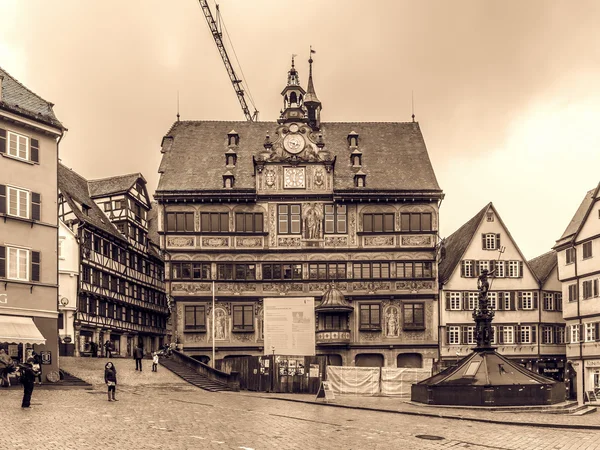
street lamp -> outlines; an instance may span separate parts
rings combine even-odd
[[[272,354],[273,355],[272,362],[272,369],[271,388],[271,392],[274,392],[275,372],[275,348],[272,344],[271,348]]]

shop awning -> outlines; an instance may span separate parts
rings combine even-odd
[[[0,343],[20,344],[45,344],[46,340],[41,333],[31,318],[27,317],[0,315]]]

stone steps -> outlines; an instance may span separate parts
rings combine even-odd
[[[202,389],[212,392],[227,391],[232,391],[227,385],[211,379],[195,371],[184,365],[169,359],[161,358],[160,364],[187,382]]]

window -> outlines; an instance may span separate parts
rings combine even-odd
[[[324,232],[327,234],[335,234],[333,233],[343,234],[347,233],[347,210],[346,205],[324,205],[324,212],[325,215],[324,220]]]
[[[592,342],[596,340],[596,324],[594,323],[586,323],[585,326],[585,342]]]
[[[396,264],[397,278],[429,278],[433,277],[432,264],[431,262],[397,262]]]
[[[551,311],[555,310],[554,300],[554,296],[553,293],[544,292],[543,295],[543,309],[547,311]]]
[[[8,138],[8,155],[21,159],[28,160],[29,158],[29,138],[25,136],[9,131],[7,132]]]
[[[210,263],[201,263],[179,262],[172,262],[171,265],[172,275],[172,279],[192,279],[211,280],[211,268]]]
[[[511,299],[510,292],[504,292],[503,307],[504,310],[512,310],[512,303]]]
[[[465,277],[474,277],[474,265],[472,260],[463,260],[462,263],[462,276]]]
[[[226,212],[201,212],[200,231],[205,232],[229,232],[229,214]]]
[[[463,344],[474,344],[476,343],[475,338],[475,326],[466,326],[464,327],[463,328]]]
[[[498,308],[498,293],[496,292],[488,292],[488,299],[489,309],[493,310],[497,310]]]
[[[496,250],[500,248],[500,234],[492,233],[486,233],[482,234],[482,246],[484,250]]]
[[[508,276],[512,278],[515,278],[522,277],[522,263],[519,261],[508,261]]]
[[[512,326],[503,326],[502,328],[501,326],[502,334],[502,342],[506,344],[510,344],[514,343],[514,327]]]
[[[217,280],[256,280],[256,264],[239,264],[225,263],[217,264]]]
[[[254,331],[253,314],[253,305],[233,305],[233,331]]]
[[[378,279],[390,277],[390,264],[386,262],[373,262],[371,263],[353,263],[353,274],[355,279],[368,278]]]
[[[112,202],[110,201],[106,201],[108,202],[104,202],[104,211],[111,211],[112,209]]]
[[[167,219],[167,231],[189,232],[194,231],[194,212],[174,212],[172,213],[166,213]]]
[[[360,329],[365,330],[380,329],[381,327],[380,313],[381,305],[377,303],[378,304],[360,304]]]
[[[423,329],[425,328],[424,307],[424,303],[404,303],[403,307],[404,329],[408,330]]]
[[[460,327],[456,326],[449,326],[447,332],[447,338],[448,344],[460,344]]]
[[[476,309],[478,305],[479,293],[477,292],[468,292],[468,310],[472,310],[471,311]]]
[[[559,344],[564,344],[565,342],[565,327],[561,326],[558,326],[556,330],[557,331],[556,336],[556,343]]]
[[[580,340],[580,329],[579,325],[572,325],[570,326],[571,330],[571,338],[570,342],[573,343],[578,343]]]
[[[185,326],[184,324],[186,330],[200,330],[204,331],[206,329],[205,316],[205,306],[192,306],[186,305],[185,308]]]
[[[533,294],[533,292],[521,292],[520,291],[521,301],[520,309],[529,310],[534,309]]]
[[[270,263],[268,264],[263,264],[262,266],[263,280],[302,280],[302,264],[280,263]]]
[[[301,206],[297,204],[289,205],[286,204],[282,205],[278,205],[278,234],[301,234]]]
[[[583,294],[583,298],[586,299],[599,296],[598,295],[598,279],[584,281],[582,281]]]
[[[344,314],[328,314],[321,316],[322,329],[327,330],[347,330],[347,316]]]
[[[14,216],[24,218],[29,218],[29,204],[30,192],[27,190],[17,188],[9,186],[7,186],[8,196],[8,214]]]
[[[583,259],[590,258],[593,256],[592,253],[592,241],[590,241],[583,244]]]
[[[496,345],[498,342],[498,331],[496,326],[492,326],[492,336],[491,343],[492,345]]]
[[[557,311],[562,311],[562,293],[555,293],[555,307]]]
[[[550,344],[554,343],[554,327],[550,326],[542,326],[542,344]]]
[[[363,231],[367,233],[373,233],[394,232],[394,213],[369,213],[363,214]]]
[[[30,268],[29,257],[30,253],[29,250],[20,248],[6,247],[7,259],[7,278],[17,280],[29,281],[29,266]],[[0,247],[2,251],[0,254],[0,260],[3,259],[4,247]],[[4,261],[0,261],[1,264]],[[39,269],[39,263],[38,265],[38,271]]]
[[[323,280],[330,279],[343,279],[347,277],[346,272],[346,263],[309,263],[309,279],[319,279]]]
[[[82,273],[82,275],[83,281],[89,283],[91,279],[91,275],[90,268],[86,266],[83,266]]]
[[[461,310],[461,292],[449,292],[448,298],[449,308],[447,309],[454,310]]]
[[[401,213],[401,232],[413,232],[432,231],[432,213]]]
[[[504,261],[496,261],[495,267],[495,271],[494,276],[497,277],[502,278],[500,277],[505,277],[505,266]]]
[[[533,335],[532,326],[521,326],[520,329],[520,343],[532,343],[534,342]]]
[[[235,213],[235,220],[236,226],[235,231],[242,233],[255,233],[263,232],[263,213]]]
[[[569,264],[574,263],[576,255],[575,254],[575,248],[568,248],[565,253],[566,253],[566,264]]]
[[[490,264],[489,260],[479,260],[481,261],[476,261],[477,269],[477,273],[480,274],[485,270],[490,271]]]
[[[577,301],[578,299],[578,293],[577,284],[572,284],[568,286],[568,301],[570,302]]]

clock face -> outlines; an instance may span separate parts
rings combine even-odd
[[[284,146],[287,151],[293,154],[297,154],[301,152],[305,147],[305,143],[304,139],[301,135],[295,134],[288,134],[284,139]]]
[[[284,188],[305,188],[305,167],[285,167],[284,170]]]

